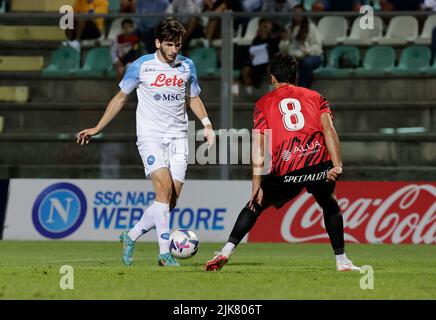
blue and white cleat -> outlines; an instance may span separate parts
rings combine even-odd
[[[122,259],[123,263],[127,266],[131,266],[133,261],[132,257],[134,248],[135,248],[135,242],[129,238],[127,231],[123,231],[125,232],[122,232],[119,238],[121,243],[122,241],[123,243],[123,248]]]
[[[169,252],[167,253],[158,255],[158,262],[159,266],[170,267],[175,267],[180,266],[180,265]]]

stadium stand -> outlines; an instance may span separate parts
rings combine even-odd
[[[71,72],[50,73],[50,68],[65,70],[78,67],[77,55],[71,60],[56,53],[66,34],[58,28],[44,25],[26,26],[23,20],[8,21],[11,25],[0,24],[0,56],[15,57],[24,66],[23,56],[39,57],[41,72],[0,72],[0,87],[25,87],[25,89],[0,89],[0,109],[5,121],[4,131],[0,136],[0,148],[4,151],[0,165],[0,174],[4,177],[53,177],[76,178],[99,177],[102,149],[107,144],[119,144],[122,150],[120,158],[120,178],[143,178],[143,172],[138,162],[134,128],[136,101],[133,93],[127,106],[100,138],[85,151],[71,142],[77,129],[90,125],[100,117],[112,95],[118,90],[113,71],[109,47],[82,48],[83,67],[72,76]],[[436,63],[430,64],[430,57],[424,65],[402,57],[409,43],[403,42],[389,46],[373,46],[372,37],[382,38],[377,21],[377,35],[355,30],[356,18],[341,18],[339,33],[332,24],[332,34],[326,34],[325,48],[327,65],[316,72],[312,88],[323,94],[331,103],[337,129],[341,136],[347,172],[345,179],[401,180],[410,178],[427,180],[436,178],[434,147],[436,136],[436,112],[434,84],[436,76]],[[195,48],[189,54],[197,65],[203,97],[211,118],[218,126],[221,116],[219,58],[219,49]],[[233,97],[234,128],[252,128],[252,107],[257,96],[249,98],[241,94]],[[191,165],[188,170],[188,179],[215,179],[220,177],[219,165],[205,166]],[[250,44],[256,34],[259,18],[253,18],[244,34],[236,33],[235,44]],[[381,128],[423,127],[427,134],[397,135],[382,134]],[[424,28],[409,36],[410,28],[404,31],[409,41],[426,39],[432,24],[426,22]],[[249,178],[249,166],[232,166],[231,177],[235,179]],[[386,74],[385,70],[402,69],[402,59],[413,73]],[[340,68],[340,57],[345,51],[349,64],[359,68]],[[114,22],[108,29],[107,42],[99,44],[109,46]],[[346,46],[334,47],[340,39]],[[6,150],[23,150],[22,155]],[[347,33],[348,23],[352,23],[351,32]],[[400,55],[399,67],[394,64]],[[418,60],[426,60],[423,53]],[[261,90],[269,90],[265,84]],[[388,27],[392,29],[393,18]],[[360,57],[364,58],[360,66]],[[24,94],[18,97],[17,92]]]
[[[321,18],[318,24],[318,28],[320,32],[323,44],[328,45],[336,45],[339,39],[346,37],[348,28],[348,21],[344,17],[336,16],[328,16]]]
[[[251,19],[250,18],[249,24],[248,22],[247,28],[244,34],[241,39],[236,40],[236,44],[241,45],[251,45],[251,44],[253,40],[256,36],[259,24],[260,18],[256,17]]]
[[[109,49],[105,47],[100,47],[102,48],[97,48],[91,49],[88,53],[83,67],[77,71],[77,75],[86,77],[101,76],[115,76],[115,71],[113,67],[111,54]]]
[[[394,68],[395,64],[395,51],[392,47],[386,46],[374,46],[369,49],[366,53],[364,59],[362,68],[357,68],[353,73],[358,76],[379,75],[383,75],[387,70]]]
[[[426,74],[432,75],[436,75],[436,59],[435,59],[432,65],[428,68],[424,67],[425,68],[421,68],[421,72],[428,73]]]
[[[395,68],[387,70],[389,72],[396,75],[403,75],[416,74],[420,73],[422,68],[429,68],[430,64],[431,54],[429,47],[419,46],[411,46],[404,49],[402,53],[400,58],[399,65]]]
[[[374,18],[374,29],[362,29],[360,26],[360,18],[354,19],[350,34],[348,36],[337,39],[337,42],[342,43],[346,45],[370,45],[375,43],[375,40],[381,38],[383,35],[383,21],[380,17],[376,16]]]
[[[416,44],[425,45],[430,45],[431,43],[432,32],[435,27],[436,29],[436,14],[434,15],[430,15],[426,20],[423,27],[422,31],[420,35],[415,41]]]
[[[0,25],[0,41],[60,41],[65,40],[65,32],[58,27],[54,26],[30,26],[8,25]]]
[[[378,43],[385,45],[404,45],[411,42],[415,41],[419,34],[418,30],[419,28],[418,21],[415,17],[411,16],[397,16],[392,18],[390,22],[385,36],[375,41]]]
[[[71,75],[75,73],[79,70],[80,66],[80,53],[76,50],[70,47],[61,47],[53,52],[49,65],[42,71],[42,75],[47,76],[66,76]]]
[[[121,2],[121,0],[109,0],[109,12],[116,13],[120,12]]]
[[[215,48],[196,48],[191,51],[190,56],[196,67],[197,73],[199,77],[209,75],[215,75],[217,71],[217,56]]]
[[[13,72],[22,72],[41,71],[44,65],[44,58],[36,56],[0,56],[0,72],[6,72],[4,71]]]
[[[12,102],[23,103],[28,101],[29,99],[29,88],[27,87],[18,87],[4,86],[0,86],[0,102]]]
[[[311,11],[312,9],[312,5],[318,0],[305,0],[304,3],[304,7],[306,11]]]
[[[315,70],[315,75],[326,76],[343,77],[351,74],[354,68],[358,66],[360,62],[360,53],[357,47],[351,46],[336,46],[329,54],[328,61],[326,67]],[[341,60],[343,61],[343,65],[341,67]]]
[[[59,11],[59,8],[64,5],[73,5],[75,0],[34,0],[30,1],[28,0],[12,0],[11,3],[11,11],[20,12],[30,12],[34,11],[38,12],[49,11]]]

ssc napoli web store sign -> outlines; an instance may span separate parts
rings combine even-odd
[[[151,204],[155,197],[151,182],[142,180],[67,180],[63,181],[48,179],[37,180],[25,179],[13,179],[10,184],[10,188],[4,232],[4,239],[17,240],[34,240],[55,239],[78,240],[117,240],[120,233],[129,229],[139,221],[145,208]],[[250,183],[246,181],[238,182],[214,181],[187,181],[177,206],[172,212],[170,221],[171,229],[189,229],[194,231],[202,241],[225,241],[241,208],[250,195]],[[155,241],[155,233],[151,231],[142,238],[146,241]]]

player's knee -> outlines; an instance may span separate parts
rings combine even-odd
[[[244,214],[253,215],[257,217],[255,218],[259,217],[263,210],[262,209],[260,205],[256,204],[254,204],[254,211],[251,209],[250,208],[248,202],[247,205],[242,209],[241,214]]]
[[[340,214],[340,208],[337,201],[332,197],[331,197],[324,202],[326,203],[320,204],[322,208],[325,215],[331,215]]]

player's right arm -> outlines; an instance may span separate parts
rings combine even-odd
[[[329,170],[327,175],[327,179],[332,182],[336,182],[342,174],[342,166],[343,166],[340,148],[340,143],[339,138],[335,129],[333,123],[330,113],[325,112],[321,114],[321,122],[325,139],[326,145],[333,163],[333,168]]]
[[[83,130],[78,133],[77,142],[82,145],[89,143],[91,137],[96,135],[103,131],[103,130],[115,117],[119,113],[126,103],[128,99],[128,95],[121,90],[114,96],[108,105],[105,112],[102,117],[98,123],[95,127]]]
[[[117,95],[112,99],[107,107],[105,112],[98,124],[94,128],[86,129],[78,133],[77,143],[84,144],[88,144],[91,137],[96,135],[100,133],[121,110],[127,102],[129,94],[139,85],[140,81],[139,77],[141,65],[143,61],[141,58],[130,65],[126,71],[123,79],[119,85],[121,89]]]

